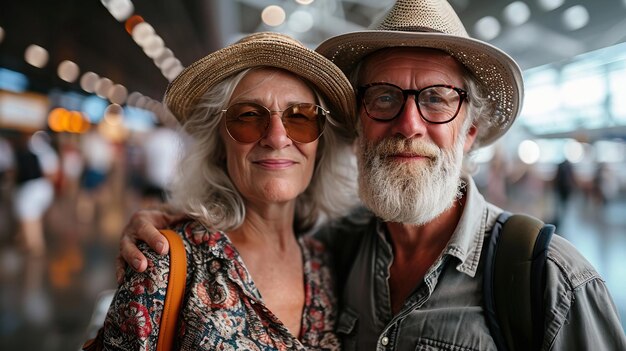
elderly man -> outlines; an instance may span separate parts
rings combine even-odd
[[[498,216],[502,210],[486,202],[470,177],[463,172],[463,159],[471,151],[492,143],[506,132],[520,111],[523,91],[521,73],[513,60],[500,50],[486,43],[469,38],[460,20],[445,0],[400,0],[374,30],[351,33],[331,38],[320,45],[317,50],[335,62],[355,84],[360,105],[357,155],[359,171],[359,194],[368,211],[352,215],[322,229],[318,234],[333,250],[343,289],[342,308],[337,331],[342,334],[344,350],[492,350],[496,348],[484,315],[482,290],[484,247]],[[546,350],[625,350],[626,341],[616,309],[603,280],[588,262],[562,237],[554,237],[549,247],[546,274],[544,333],[540,348]],[[167,224],[166,216],[147,213],[135,217],[122,241],[122,255],[139,270],[146,264],[132,245],[137,236],[162,251],[164,242],[146,220]],[[142,234],[134,234],[133,229],[147,225]]]

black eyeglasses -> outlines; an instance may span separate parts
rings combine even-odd
[[[444,124],[450,122],[457,116],[462,104],[464,100],[468,99],[468,94],[465,90],[449,85],[433,85],[418,90],[410,89],[403,89],[390,83],[378,82],[368,84],[358,88],[358,94],[366,113],[371,119],[384,122],[393,120],[400,115],[405,105],[409,95],[414,95],[417,107],[421,116],[425,121],[436,124]]]
[[[267,107],[251,102],[234,103],[226,109],[221,111],[225,114],[225,123],[226,129],[230,136],[235,140],[242,143],[253,143],[258,141],[265,135],[270,124],[270,118],[272,113],[282,113],[281,119],[286,131],[287,136],[295,142],[302,143],[309,143],[318,139],[323,132],[326,119],[326,114],[330,113],[317,105],[309,103],[300,103],[289,106],[287,109],[280,111],[271,111]]]

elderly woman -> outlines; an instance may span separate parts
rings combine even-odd
[[[176,347],[180,349],[225,350],[273,350],[336,349],[340,346],[335,334],[336,302],[332,276],[324,247],[305,233],[322,220],[344,214],[357,200],[354,190],[349,130],[355,104],[350,83],[331,62],[287,36],[271,33],[262,33],[249,36],[230,46],[212,53],[188,67],[168,87],[164,101],[195,142],[180,165],[179,177],[172,186],[172,201],[189,216],[171,228],[183,238],[188,264],[184,301],[178,320]],[[170,260],[141,245],[149,263],[143,274],[128,269],[111,305],[102,334],[106,349],[155,350],[158,337]]]

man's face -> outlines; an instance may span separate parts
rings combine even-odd
[[[420,116],[413,96],[409,96],[403,110],[391,121],[381,122],[370,118],[361,106],[359,113],[361,122],[358,153],[359,169],[359,190],[362,201],[377,215],[387,221],[415,224],[425,224],[452,206],[458,193],[463,154],[469,150],[476,136],[476,128],[463,126],[466,116],[466,103],[464,103],[455,119],[446,124],[433,124],[426,121]],[[358,86],[374,83],[390,83],[404,89],[418,90],[432,85],[443,84],[463,88],[463,68],[456,60],[441,51],[412,48],[382,50],[368,57],[362,66]]]

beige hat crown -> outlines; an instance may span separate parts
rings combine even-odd
[[[380,22],[373,25],[371,30],[354,32],[336,36],[324,41],[316,50],[331,60],[348,76],[364,57],[380,49],[396,47],[420,47],[438,49],[448,53],[461,63],[473,74],[488,93],[488,98],[493,102],[493,108],[489,115],[488,127],[478,131],[475,147],[485,146],[495,141],[506,132],[520,112],[523,98],[523,82],[521,72],[514,60],[501,50],[485,42],[469,37],[460,19],[448,2],[444,0],[398,0]]]

